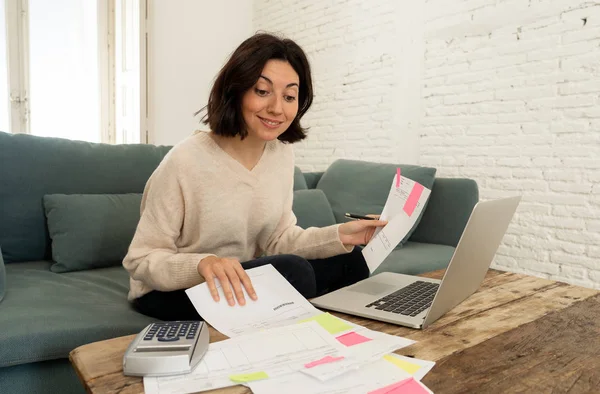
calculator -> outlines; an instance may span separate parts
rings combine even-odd
[[[209,343],[209,332],[208,325],[202,321],[171,321],[151,323],[143,329],[130,344],[123,357],[123,371],[126,376],[163,376],[184,374],[192,372],[207,351]]]

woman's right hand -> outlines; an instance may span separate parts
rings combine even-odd
[[[198,273],[204,277],[213,298],[217,303],[220,299],[214,278],[219,278],[225,296],[229,305],[231,306],[235,305],[235,297],[240,305],[245,305],[246,301],[242,289],[242,284],[245,288],[247,293],[253,300],[257,299],[256,293],[253,287],[250,279],[238,260],[233,258],[222,258],[214,256],[210,256],[203,259],[199,262],[197,267]]]

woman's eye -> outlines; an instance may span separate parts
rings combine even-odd
[[[265,90],[259,89],[255,89],[255,92],[260,96],[264,96],[268,94],[269,93]]]
[[[296,97],[292,96],[285,96],[286,101],[291,102],[295,101],[296,99]]]

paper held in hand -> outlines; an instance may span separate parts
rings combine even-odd
[[[387,220],[388,224],[384,227],[377,230],[368,244],[363,248],[362,253],[372,274],[379,266],[408,233],[419,217],[429,197],[431,191],[420,184],[412,180],[401,176],[399,172],[394,178],[387,200],[381,215],[381,220]]]

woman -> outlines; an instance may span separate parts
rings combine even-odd
[[[142,201],[140,221],[123,265],[131,275],[129,299],[139,312],[164,320],[199,319],[184,290],[205,281],[215,301],[220,301],[214,278],[219,278],[228,305],[246,304],[242,286],[254,301],[258,297],[245,270],[270,263],[307,299],[367,278],[369,271],[359,249],[353,246],[369,242],[375,228],[386,224],[378,220],[362,220],[320,228],[300,229],[292,211],[294,160],[292,143],[307,137],[299,122],[311,105],[313,95],[309,63],[302,49],[292,41],[267,34],[258,34],[242,42],[220,72],[211,91],[203,123],[210,125],[211,132],[199,132],[178,144],[168,153],[147,182]]]

